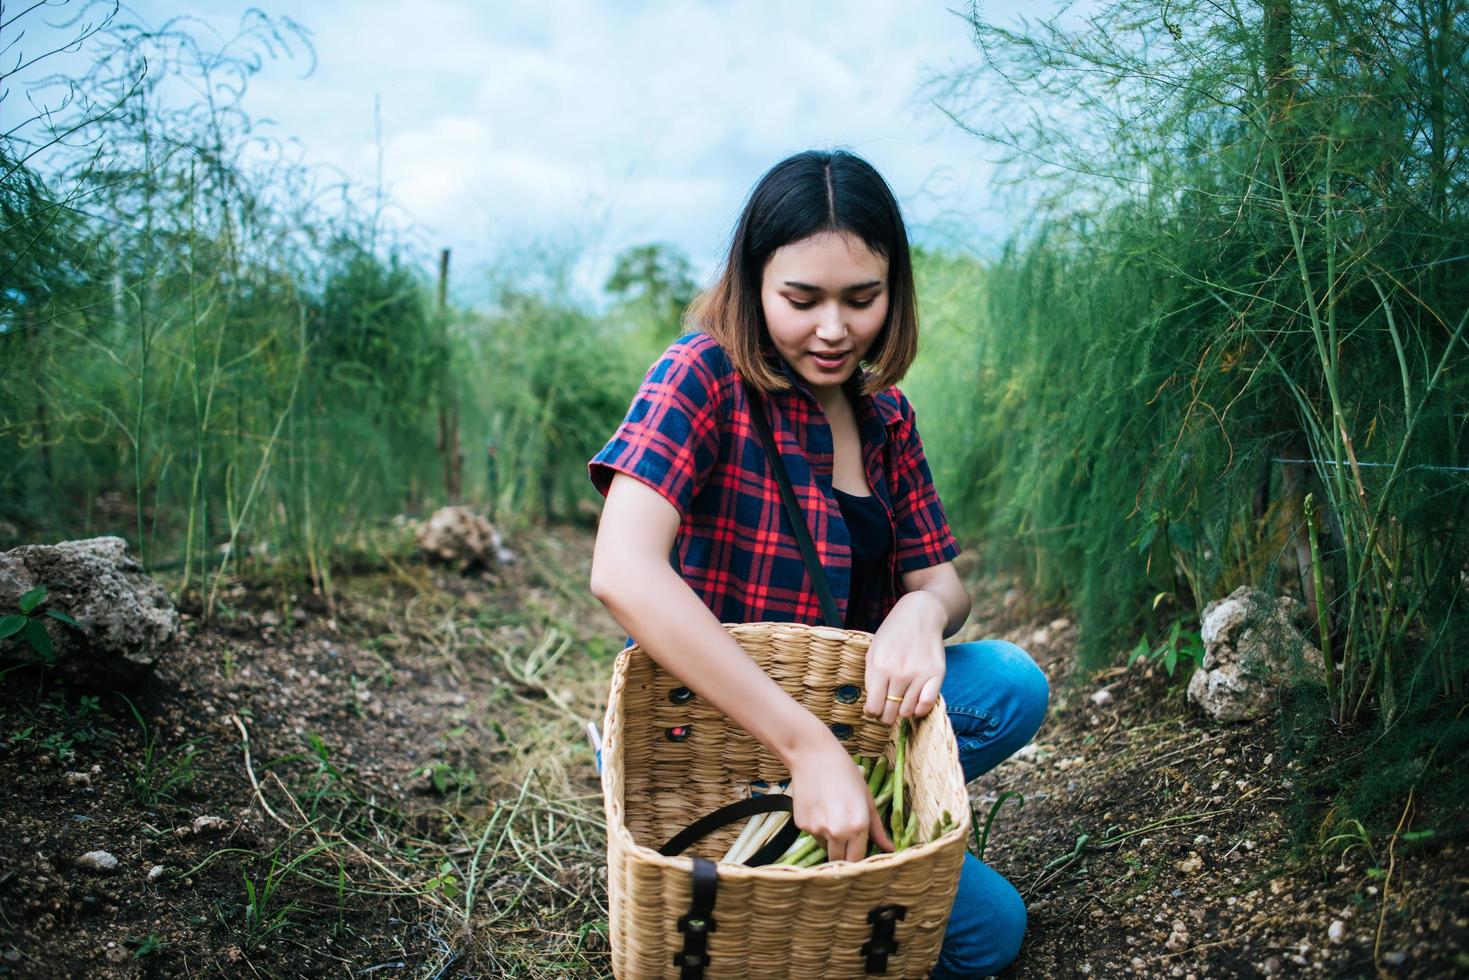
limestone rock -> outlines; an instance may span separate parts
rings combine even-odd
[[[1244,585],[1225,599],[1211,602],[1205,609],[1200,633],[1206,648],[1204,660],[1189,682],[1187,697],[1215,719],[1228,722],[1256,719],[1272,709],[1276,688],[1299,677],[1302,669],[1308,678],[1319,680],[1322,676],[1322,656],[1296,624],[1300,604],[1290,597],[1271,598]]]
[[[82,632],[48,617],[42,617],[52,638],[58,668],[73,680],[112,686],[128,686],[151,671],[179,631],[180,618],[165,589],[142,572],[140,564],[126,554],[126,542],[120,537],[108,536],[43,545],[26,545],[0,553],[0,612],[14,612],[21,596],[39,584],[47,587],[47,598],[41,609],[61,611],[81,623]]]
[[[516,561],[516,556],[506,547],[499,530],[485,518],[468,507],[451,506],[441,508],[416,530],[418,548],[434,559],[455,565],[461,573]]]
[[[76,859],[76,864],[79,868],[97,873],[104,874],[114,871],[118,866],[118,859],[110,853],[104,850],[95,850],[85,853]]]

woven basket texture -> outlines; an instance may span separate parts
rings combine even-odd
[[[919,843],[905,851],[807,869],[776,866],[753,868],[720,861],[714,929],[709,941],[709,980],[788,977],[809,980],[868,977],[860,947],[871,938],[870,910],[889,903],[905,906],[907,915],[897,926],[898,953],[888,959],[887,977],[924,978],[936,963],[958,883],[971,815],[954,735],[941,701],[928,716],[914,721],[906,752],[908,810],[920,820]],[[699,817],[749,794],[752,781],[789,779],[781,759],[699,696],[680,703],[669,695],[684,685],[634,645],[618,655],[605,723],[602,776],[608,835],[608,883],[614,975],[625,980],[679,976],[672,959],[684,943],[676,922],[690,907],[692,853],[718,861],[741,831],[741,822],[721,829],[678,857],[661,857],[656,849]],[[848,751],[893,760],[895,730],[863,714],[865,660],[871,633],[785,623],[725,625],[742,647],[783,689],[829,725],[849,725]],[[926,840],[945,810],[959,825],[935,841]],[[669,740],[668,731],[683,725],[690,731],[682,741]]]

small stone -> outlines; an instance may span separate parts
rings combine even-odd
[[[1384,963],[1390,966],[1397,967],[1404,965],[1408,956],[1402,951],[1396,950],[1383,954],[1383,959]]]
[[[167,869],[162,865],[154,865],[147,873],[146,877],[148,882],[155,883],[164,877]]]
[[[192,823],[192,832],[196,835],[226,831],[229,826],[229,822],[223,818],[216,816],[207,815],[197,817]]]
[[[1274,974],[1279,973],[1282,968],[1282,963],[1278,957],[1272,956],[1265,960],[1262,966],[1262,971],[1267,974]]]
[[[69,771],[62,774],[63,781],[66,785],[79,788],[91,788],[91,774],[82,772]]]
[[[1145,961],[1140,957],[1133,957],[1130,962],[1130,965],[1134,971],[1141,972],[1145,969]]]
[[[110,944],[105,951],[105,958],[111,963],[116,964],[120,964],[124,962],[129,958],[130,954],[127,948]]]
[[[1113,701],[1113,694],[1108,690],[1104,688],[1091,693],[1090,699],[1093,704],[1098,707],[1103,707],[1109,704]]]
[[[108,873],[116,869],[118,865],[118,859],[109,852],[102,850],[94,850],[81,855],[76,861],[77,867],[98,873]]]
[[[3,954],[4,961],[8,963],[18,963],[21,959],[21,954],[18,950],[11,948],[13,949],[7,949]]]
[[[1344,922],[1338,919],[1333,921],[1328,928],[1328,939],[1333,944],[1340,944],[1345,940],[1346,932],[1346,928]]]
[[[1192,874],[1198,872],[1203,866],[1203,862],[1201,857],[1196,852],[1190,851],[1188,857],[1177,864],[1177,869],[1181,872],[1187,874]]]

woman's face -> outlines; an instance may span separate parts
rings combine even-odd
[[[761,298],[766,324],[776,349],[810,386],[823,405],[840,394],[840,387],[856,370],[885,325],[889,302],[887,286],[888,262],[850,232],[818,234],[781,247],[771,255],[763,271]]]

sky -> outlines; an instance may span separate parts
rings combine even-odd
[[[765,170],[789,153],[812,147],[845,147],[867,157],[888,180],[903,207],[914,241],[988,252],[1016,221],[993,182],[994,149],[965,133],[921,95],[924,79],[973,64],[978,57],[964,20],[949,8],[967,7],[967,0],[875,0],[690,2],[559,0],[555,3],[452,0],[308,0],[291,8],[260,5],[271,17],[287,14],[309,32],[314,55],[266,61],[249,83],[243,107],[279,137],[301,139],[306,160],[336,169],[367,189],[375,185],[379,161],[394,220],[413,226],[426,255],[448,246],[464,274],[533,248],[571,249],[578,256],[574,281],[589,292],[598,289],[619,250],[648,242],[669,242],[690,256],[701,277],[713,272],[747,191]],[[247,5],[226,0],[143,1],[131,9],[154,26],[179,13],[195,17],[226,38],[237,29]],[[1000,24],[1055,8],[1041,0],[980,0],[982,14]]]

